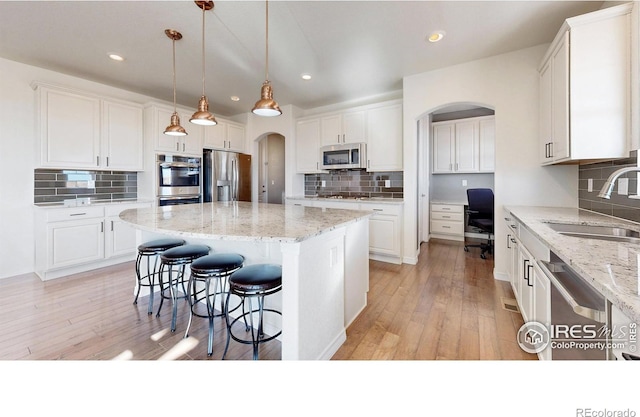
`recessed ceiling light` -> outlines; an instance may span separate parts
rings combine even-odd
[[[310,74],[305,73],[301,75],[301,78],[304,80],[310,80],[312,78]]]
[[[231,96],[230,99],[235,102],[239,101],[241,99],[237,96]]]
[[[107,55],[109,56],[109,58],[113,60],[121,62],[125,60],[125,58],[117,54],[111,53]]]
[[[445,32],[443,31],[437,31],[432,33],[428,36],[427,40],[432,43],[440,41],[445,35]]]

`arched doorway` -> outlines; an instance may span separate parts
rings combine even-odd
[[[430,234],[430,202],[435,201],[457,203],[466,203],[466,188],[489,188],[494,189],[494,173],[469,173],[459,174],[454,172],[445,174],[441,173],[434,174],[433,164],[434,158],[433,152],[434,146],[434,139],[432,133],[432,124],[442,122],[453,122],[488,116],[495,116],[495,111],[490,106],[476,103],[450,103],[433,109],[424,115],[418,122],[419,132],[418,147],[419,151],[418,178],[419,195],[418,204],[418,246],[422,242],[428,241]]]
[[[283,204],[285,192],[285,138],[279,134],[268,134],[259,141],[258,180],[259,185],[258,200],[260,202],[275,204]]]

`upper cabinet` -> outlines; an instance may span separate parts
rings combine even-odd
[[[495,116],[490,116],[479,117],[432,123],[432,138],[433,150],[432,173],[490,173],[494,171],[495,149]]]
[[[321,118],[321,146],[338,144],[366,142],[365,123],[365,111],[351,111],[327,116]]]
[[[375,172],[386,171],[402,171],[403,167],[402,128],[402,105],[398,103],[371,109],[367,113],[367,170]]]
[[[141,171],[143,167],[143,108],[138,104],[103,98],[84,92],[35,82],[33,86],[36,91],[38,107],[38,138],[40,149],[40,158],[35,165],[39,167],[134,171]]]
[[[170,123],[172,115],[174,111],[173,107],[161,104],[151,103],[146,108],[146,122],[149,129],[147,133],[149,142],[154,144],[154,150],[158,152],[183,155],[196,156],[202,156],[204,131],[204,127],[189,122],[194,109],[177,108],[181,126],[187,131],[187,136],[172,136],[163,134],[166,128]]]
[[[216,118],[218,123],[214,126],[204,127],[204,148],[223,150],[239,152],[244,152],[245,146],[245,128],[241,124],[230,121],[224,120],[220,118]]]
[[[544,57],[539,70],[540,81],[539,114],[540,149],[543,164],[578,162],[582,160],[607,159],[627,157],[630,149],[631,115],[631,18],[632,4],[626,4],[601,10],[566,20]]]
[[[296,173],[316,173],[321,171],[320,168],[320,121],[317,117],[312,119],[298,121],[296,125]]]
[[[403,170],[402,153],[402,103],[398,100],[355,108],[343,112],[326,114],[298,119],[296,127],[296,145],[297,173],[314,173],[321,172],[319,166],[320,150],[322,146],[347,143],[367,143],[367,171],[399,171]]]

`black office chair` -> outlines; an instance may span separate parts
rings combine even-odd
[[[473,245],[466,243],[466,236],[464,249],[467,253],[470,247],[479,247],[481,250],[481,258],[486,260],[486,253],[493,254],[493,243],[492,236],[494,232],[494,195],[492,190],[487,188],[478,188],[474,189],[467,189],[468,205],[467,213],[468,217],[468,225],[478,230],[480,233],[487,234],[487,242]]]

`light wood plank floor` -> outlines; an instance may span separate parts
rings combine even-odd
[[[522,322],[521,315],[501,308],[501,297],[514,298],[509,285],[492,278],[493,260],[480,260],[477,251],[463,252],[462,244],[433,240],[423,246],[418,265],[396,265],[370,261],[370,287],[368,306],[347,331],[347,340],[333,359],[535,359],[534,355],[525,354],[516,344],[516,333]],[[167,331],[171,320],[170,303],[166,303],[159,318],[147,315],[147,297],[141,298],[136,306],[132,304],[133,262],[42,283],[34,274],[0,280],[0,360],[51,360],[56,359],[79,360],[107,360],[119,358],[144,360],[167,359],[221,359],[226,333],[222,320],[217,318],[213,357],[206,356],[207,320],[195,318],[188,340],[182,337],[189,317],[185,302],[180,303],[177,332]],[[228,359],[251,359],[251,347],[231,342]],[[261,346],[260,360],[280,359],[280,344],[275,341]]]

